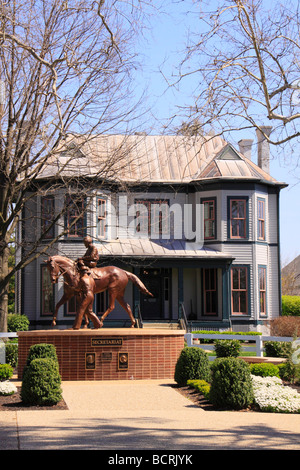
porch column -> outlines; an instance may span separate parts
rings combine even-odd
[[[183,269],[184,268],[180,267],[178,269],[178,314],[179,320],[182,316],[182,311],[181,304],[182,304],[184,300],[183,289]]]
[[[228,320],[229,322],[230,314],[230,303],[231,299],[230,284],[230,271],[229,266],[227,266],[222,268],[222,301],[223,299],[222,306],[222,312],[223,320]]]
[[[137,319],[139,318],[140,300],[140,292],[138,288],[134,283],[133,286],[133,303],[134,307],[133,312],[134,318]],[[140,269],[138,268],[133,267],[133,273],[139,277],[140,277]]]

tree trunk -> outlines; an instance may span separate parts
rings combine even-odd
[[[8,299],[9,279],[8,281],[9,269],[8,261],[9,255],[9,248],[7,243],[5,247],[2,246],[0,250],[0,332],[7,332],[7,321],[8,303]]]

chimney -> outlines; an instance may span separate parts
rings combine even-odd
[[[250,160],[251,160],[251,155],[253,140],[251,139],[243,139],[238,142],[239,148],[240,153]]]
[[[265,135],[269,137],[270,134],[272,130],[272,126],[261,126],[260,129],[256,129],[257,138],[258,142],[258,159],[257,163],[260,168],[266,172],[269,173],[270,152],[269,147],[269,143],[265,136]]]

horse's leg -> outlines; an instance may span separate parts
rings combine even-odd
[[[72,329],[80,329],[83,317],[88,311],[89,306],[92,305],[94,298],[94,294],[93,285],[88,275],[81,278],[81,286],[80,292],[78,295],[79,303],[77,312],[75,320]]]
[[[88,307],[85,314],[84,314],[86,322],[90,322],[89,321],[90,319],[93,323],[94,328],[97,329],[101,327],[102,326],[100,321],[96,314],[93,311],[93,301]],[[84,328],[88,328],[87,327],[88,323],[87,324],[87,325],[84,325]]]
[[[103,322],[104,320],[111,311],[114,310],[115,306],[115,302],[116,296],[117,294],[112,291],[109,290],[109,305],[107,309],[103,315],[101,316],[100,320],[100,324],[101,328],[103,326]]]
[[[74,294],[73,292],[64,292],[63,296],[62,297],[58,303],[56,304],[55,311],[54,316],[53,314],[52,326],[56,326],[56,320],[59,308],[71,298]]]
[[[131,310],[130,306],[124,299],[123,295],[119,295],[118,297],[117,295],[117,300],[120,304],[125,310],[129,316],[131,321],[131,327],[133,328],[135,326],[136,320],[135,320]]]

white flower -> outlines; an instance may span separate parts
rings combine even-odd
[[[15,385],[7,380],[8,381],[4,381],[0,382],[0,395],[10,395],[18,391]]]
[[[257,406],[263,411],[285,412],[300,413],[300,395],[297,391],[290,387],[284,386],[279,378],[275,377],[263,377],[251,375],[254,394],[254,400]]]

